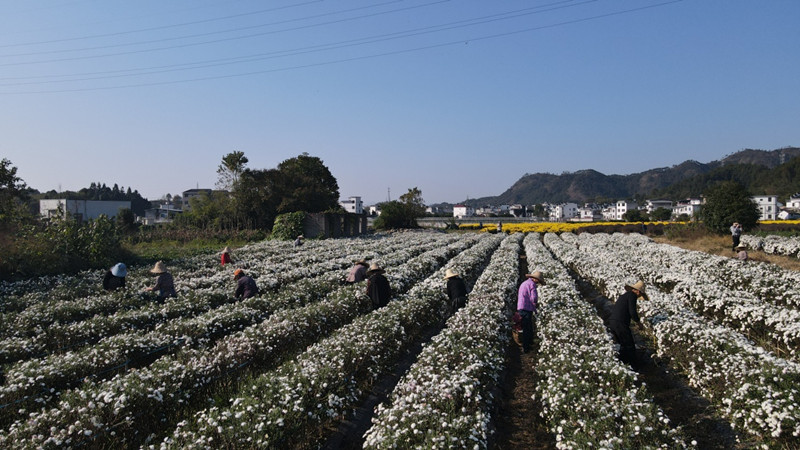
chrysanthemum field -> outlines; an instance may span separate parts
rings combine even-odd
[[[730,424],[740,442],[764,448],[800,447],[800,411],[797,388],[800,377],[800,274],[763,263],[741,261],[678,249],[637,234],[444,233],[423,231],[393,233],[357,238],[310,240],[297,249],[285,242],[267,241],[236,249],[234,264],[221,267],[215,254],[170,262],[179,297],[159,304],[141,295],[154,281],[146,267],[130,267],[125,290],[109,293],[101,290],[102,271],[0,284],[0,360],[5,378],[0,390],[0,448],[147,448],[174,449],[323,448],[402,360],[414,359],[372,413],[367,431],[353,439],[368,449],[483,449],[495,447],[500,395],[512,350],[510,319],[523,273],[542,270],[548,283],[541,287],[536,342],[534,373],[539,417],[527,418],[544,424],[559,449],[697,448],[691,429],[676,423],[660,407],[637,371],[617,360],[615,345],[595,307],[583,298],[577,282],[588,282],[613,301],[628,283],[644,280],[650,300],[638,303],[650,351]],[[343,282],[353,262],[365,257],[385,268],[394,296],[388,306],[373,311],[363,283],[348,285]],[[444,275],[446,268],[459,272],[470,290],[467,306],[448,318]],[[239,267],[253,276],[263,293],[241,302],[234,299],[233,271]]]

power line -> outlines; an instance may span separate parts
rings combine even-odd
[[[576,6],[597,1],[598,0],[585,0],[584,2],[565,6],[554,6],[566,2],[562,1],[531,8],[524,9],[437,25],[390,33],[318,45],[251,55],[191,63],[186,63],[139,69],[130,69],[90,74],[61,75],[65,77],[70,77],[89,75],[106,75],[87,78],[83,78],[34,82],[34,81],[0,84],[0,86],[43,84],[63,82],[88,81],[92,80],[135,76],[212,67],[244,63],[330,50],[393,40],[488,23],[503,20],[513,19],[532,14],[552,11],[558,9]],[[28,77],[23,79],[38,78],[54,78],[53,74],[48,76]],[[17,78],[0,78],[0,80],[21,79]],[[116,72],[118,75],[107,75]],[[553,6],[547,10],[543,8]]]
[[[67,89],[20,92],[0,92],[0,94],[26,94],[59,93],[93,91],[167,85],[241,77],[323,66],[415,52],[455,45],[462,45],[466,42],[480,41],[498,38],[585,22],[615,16],[651,9],[681,2],[684,0],[670,0],[659,3],[576,19],[511,31],[428,45],[379,53],[305,64],[268,69],[231,74],[200,77],[177,80],[148,82],[124,85]]]
[[[403,0],[392,0],[383,3],[345,10],[286,20],[224,30],[163,38],[144,41],[80,48],[0,55],[0,57],[13,57],[78,52],[148,44],[200,37],[234,32],[308,20],[328,16],[372,8],[398,2]],[[114,56],[151,51],[165,50],[184,47],[210,44],[234,40],[256,37],[283,32],[292,31],[344,22],[384,14],[407,10],[449,1],[450,0],[439,0],[431,3],[379,13],[365,15],[293,28],[246,35],[175,46],[141,50],[127,53],[119,53],[81,57],[76,57],[75,59],[97,58],[101,57]],[[9,65],[20,65],[73,60],[71,58],[63,59],[16,63]]]
[[[83,36],[77,37],[12,44],[0,45],[1,48],[28,46],[46,44],[59,43],[82,40],[116,36],[146,32],[168,29],[201,24],[230,19],[267,13],[321,2],[324,0],[313,0],[310,1],[288,5],[281,7],[271,8],[232,15],[212,18],[195,21],[133,30],[129,30],[110,33]]]

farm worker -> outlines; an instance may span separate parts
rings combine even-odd
[[[360,259],[354,263],[354,266],[350,270],[348,274],[346,279],[346,283],[353,284],[365,280],[367,277],[367,270],[368,264],[366,259]]]
[[[497,232],[502,232],[502,223],[500,222],[498,222],[496,226]]]
[[[748,260],[748,255],[746,249],[747,248],[745,244],[741,243],[737,245],[736,250],[738,250],[737,257],[740,260],[744,261]]]
[[[612,334],[617,342],[620,346],[620,358],[622,362],[630,364],[635,363],[635,348],[634,339],[630,327],[631,320],[641,324],[637,311],[637,299],[641,298],[647,301],[648,297],[645,291],[645,286],[642,281],[638,281],[634,284],[624,286],[626,292],[619,296],[615,304],[613,305],[609,321],[609,327]]]
[[[231,249],[227,246],[222,250],[221,255],[221,265],[224,266],[227,262],[228,264],[232,262],[231,255]]]
[[[299,235],[293,243],[294,247],[298,247],[302,245],[303,245],[303,241],[304,237],[303,235]]]
[[[234,273],[234,280],[237,281],[237,286],[235,292],[234,297],[238,299],[244,299],[258,295],[259,291],[254,279],[250,276],[246,275],[242,269],[236,269]]]
[[[538,309],[538,286],[544,286],[545,284],[543,273],[539,271],[535,271],[531,274],[526,274],[526,279],[519,287],[518,294],[517,311],[521,317],[522,333],[522,342],[523,352],[527,353],[530,351],[535,330],[533,318]]]
[[[126,265],[123,263],[117,263],[105,273],[102,285],[105,290],[112,291],[118,288],[124,288],[125,286],[127,271]]]
[[[174,281],[172,276],[166,269],[166,267],[162,261],[158,261],[155,265],[153,269],[150,270],[150,273],[157,275],[156,285],[144,289],[147,291],[154,291],[158,289],[159,293],[156,299],[159,302],[163,302],[166,298],[173,297],[177,297],[177,296],[174,286]]]
[[[464,306],[465,306],[467,297],[467,289],[465,283],[458,273],[451,269],[447,269],[444,277],[447,282],[446,287],[450,305],[449,315],[451,316],[456,313],[457,310]]]
[[[390,285],[386,277],[384,276],[385,270],[375,263],[372,263],[367,272],[367,281],[366,294],[371,298],[374,310],[387,305],[390,299],[392,294]]]
[[[732,241],[733,251],[736,251],[736,247],[740,244],[740,237],[742,233],[742,226],[738,222],[734,222],[730,229],[732,236]]]

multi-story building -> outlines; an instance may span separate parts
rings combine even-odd
[[[472,207],[460,204],[453,207],[453,217],[458,218],[471,217],[475,215],[475,211]]]
[[[350,196],[347,200],[343,200],[339,202],[339,203],[346,212],[357,214],[363,214],[363,206],[362,201],[360,196]]]
[[[762,195],[760,196],[752,196],[751,199],[757,205],[760,215],[759,220],[777,220],[780,209],[783,205],[780,203],[775,195]]]

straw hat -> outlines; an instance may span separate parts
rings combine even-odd
[[[123,263],[117,263],[117,264],[113,266],[110,270],[112,274],[113,275],[117,277],[125,277],[127,274],[127,268],[125,264]]]
[[[241,269],[236,269],[234,272],[234,279],[241,275],[244,275],[244,271]]]
[[[231,251],[231,249],[228,246],[224,247],[224,248],[221,253],[230,253]]]
[[[458,277],[459,275],[458,273],[450,269],[447,269],[444,278],[447,279],[454,277]]]
[[[526,277],[530,278],[534,278],[539,284],[543,286],[546,285],[542,272],[538,271],[535,271],[531,274],[526,274]]]
[[[155,265],[153,269],[149,271],[154,274],[158,274],[165,273],[166,271],[166,267],[162,261],[158,261]]]
[[[639,295],[645,299],[649,299],[645,291],[645,286],[644,282],[640,280],[635,283],[636,284],[630,285],[627,284],[624,286],[627,291],[636,290],[641,294]]]
[[[736,248],[739,249],[745,249],[748,247],[743,243],[739,243],[741,244],[738,244]]]
[[[367,274],[380,273],[384,273],[385,271],[384,269],[380,267],[377,263],[372,263],[367,272]]]
[[[362,258],[363,259],[356,260],[354,264],[360,265],[367,266],[369,265],[366,259]]]

